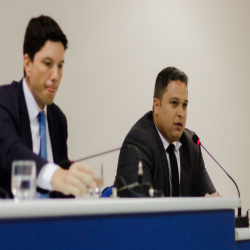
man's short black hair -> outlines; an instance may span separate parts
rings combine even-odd
[[[185,73],[174,67],[168,67],[164,69],[163,69],[158,75],[156,79],[154,93],[154,98],[161,100],[163,95],[166,91],[166,89],[170,81],[172,81],[179,80],[187,85],[188,83],[188,78]]]
[[[68,41],[65,34],[62,31],[58,24],[50,17],[41,15],[41,16],[34,18],[31,19],[26,29],[25,37],[24,38],[23,51],[23,55],[28,54],[31,60],[32,61],[33,61],[35,54],[44,46],[47,41],[60,42],[63,44],[65,50],[67,49],[68,45]]]

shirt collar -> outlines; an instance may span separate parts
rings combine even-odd
[[[39,112],[44,111],[46,116],[47,116],[47,104],[42,111],[40,108],[35,100],[35,99],[28,87],[25,78],[23,78],[23,83],[22,81],[24,93],[26,104],[28,111],[30,122],[31,123],[36,119],[39,113]]]
[[[158,129],[156,125],[155,126],[156,128],[163,144],[165,150],[167,149],[170,143],[164,138]],[[175,150],[178,151],[182,144],[180,143],[182,142],[176,141],[172,143],[175,147]]]

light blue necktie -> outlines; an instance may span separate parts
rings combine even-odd
[[[39,155],[46,160],[47,160],[47,156],[46,141],[46,118],[45,113],[44,111],[40,111],[38,117],[39,125],[40,143],[40,148]],[[39,196],[40,199],[49,198],[49,193],[45,194],[40,193]]]

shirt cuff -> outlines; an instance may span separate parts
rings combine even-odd
[[[52,190],[51,184],[51,180],[54,173],[60,166],[57,165],[53,163],[49,163],[45,165],[44,165],[40,172],[39,173],[36,182],[37,186],[38,186],[43,189],[50,190]]]

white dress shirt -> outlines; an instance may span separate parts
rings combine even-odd
[[[170,189],[170,196],[172,196],[172,183],[171,178],[172,178],[171,174],[171,170],[170,161],[169,155],[166,150],[168,147],[170,143],[165,139],[159,131],[156,125],[155,126],[158,132],[164,147],[165,151],[166,151],[166,155],[168,164],[169,177]],[[180,154],[179,150],[182,144],[178,141],[171,143],[175,145],[175,149],[174,151],[176,156],[178,168],[179,178],[179,184],[180,182],[181,171],[180,158]]]
[[[40,143],[39,126],[38,115],[40,111],[42,111],[39,107],[27,85],[25,78],[23,78],[23,83],[22,81],[23,87],[24,95],[30,121],[30,126],[32,138],[33,150],[34,153],[39,154],[40,148]],[[44,166],[39,173],[36,182],[39,187],[48,190],[52,190],[52,188],[50,184],[51,180],[52,177],[54,173],[59,167],[59,166],[53,163],[53,156],[51,142],[48,128],[47,113],[47,106],[46,104],[43,110],[45,112],[46,120],[46,140],[47,156],[47,160],[49,163]]]

